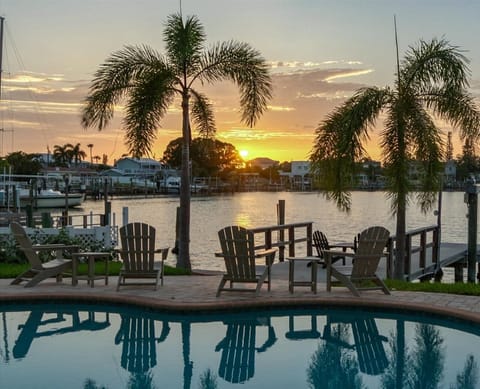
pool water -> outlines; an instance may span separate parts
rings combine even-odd
[[[393,387],[458,388],[479,388],[480,326],[427,315],[358,310],[317,309],[277,310],[185,315],[154,312],[138,308],[128,308],[119,306],[51,304],[9,305],[0,305],[0,388],[81,388],[85,389],[116,388],[321,388],[389,388]]]

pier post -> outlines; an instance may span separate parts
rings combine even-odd
[[[277,206],[277,225],[281,225],[285,224],[285,200],[279,200]],[[278,233],[278,240],[282,243],[279,247],[279,261],[284,261],[284,258],[285,254],[284,255],[285,247],[283,243],[283,242],[285,242],[285,232],[282,228]]]
[[[468,268],[467,279],[468,283],[475,283],[475,275],[477,259],[477,230],[478,208],[478,194],[480,191],[480,185],[475,184],[475,179],[471,178],[467,181],[466,190],[466,201],[468,208],[468,234],[467,257]]]

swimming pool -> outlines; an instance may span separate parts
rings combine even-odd
[[[473,388],[478,386],[478,363],[480,356],[480,326],[435,316],[362,310],[322,309],[255,310],[233,313],[178,314],[153,312],[142,308],[103,305],[34,303],[29,305],[17,304],[0,304],[0,388],[229,388],[388,388],[395,382],[402,382],[405,389],[420,381],[429,388]]]

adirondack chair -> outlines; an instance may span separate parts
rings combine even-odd
[[[52,277],[56,277],[58,283],[62,280],[62,274],[72,269],[72,260],[62,258],[58,256],[65,249],[69,249],[76,251],[79,247],[72,245],[55,244],[39,245],[33,245],[24,228],[18,222],[13,222],[9,225],[16,241],[20,248],[24,253],[30,265],[30,268],[15,278],[10,285],[18,284],[23,281],[27,281],[24,287],[31,287],[36,285],[43,280]],[[51,252],[56,251],[58,257],[47,262],[42,262],[38,254],[43,251]]]
[[[117,292],[121,285],[127,285],[127,279],[149,279],[154,281],[146,282],[129,282],[128,285],[153,285],[156,291],[160,279],[163,287],[164,269],[164,262],[167,257],[169,248],[165,248],[155,249],[155,243],[156,231],[154,227],[144,223],[134,222],[121,227],[119,231],[121,244],[121,249],[117,250],[123,262],[123,267],[119,274],[117,288]],[[161,262],[155,262],[155,254],[161,254]]]
[[[368,290],[381,289],[386,294],[390,294],[390,292],[382,280],[376,274],[379,262],[384,253],[390,234],[388,230],[379,226],[368,228],[360,233],[356,252],[352,253],[333,251],[325,251],[327,272],[327,291],[331,291],[332,281],[332,277],[344,284],[355,296],[360,296],[359,290]],[[333,266],[332,258],[337,255],[351,256],[353,260],[352,266]],[[369,285],[363,286],[364,283]],[[372,282],[375,286],[371,286]]]
[[[315,248],[317,255],[321,260],[318,261],[318,263],[323,264],[324,269],[326,266],[326,264],[324,252],[330,250],[343,246],[330,245],[328,240],[326,236],[322,231],[317,230],[312,233],[313,243],[313,247]],[[339,260],[343,260],[343,265],[345,265],[345,255],[336,255],[331,258],[332,263],[333,263]],[[311,266],[311,262],[307,265]]]
[[[225,260],[226,272],[221,279],[216,296],[219,297],[222,291],[227,291],[254,292],[258,294],[262,285],[266,282],[270,291],[271,286],[271,267],[274,261],[276,249],[271,249],[260,251],[255,251],[254,235],[244,228],[236,226],[230,226],[222,229],[218,233],[222,252],[215,255],[221,257]],[[261,272],[257,273],[256,259],[265,257],[265,266]],[[252,283],[256,285],[256,289],[248,288],[241,288],[233,287],[235,283]],[[228,280],[230,284],[229,287],[224,287]]]

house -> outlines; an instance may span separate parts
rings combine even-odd
[[[161,174],[161,171],[165,168],[163,164],[155,160],[147,158],[132,158],[126,157],[117,161],[115,165],[115,173],[120,172],[125,176],[135,176],[136,178],[153,179],[157,176]]]
[[[279,165],[279,161],[276,161],[266,157],[260,157],[248,161],[247,164],[251,167],[260,167],[262,170],[267,169],[274,166]]]

